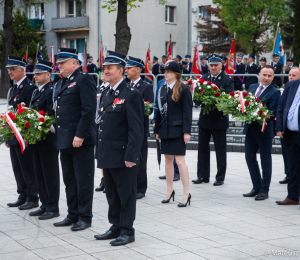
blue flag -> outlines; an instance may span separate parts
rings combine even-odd
[[[38,51],[37,59],[39,59],[43,60],[42,54],[41,54],[39,50]]]
[[[280,32],[280,28],[278,26],[277,38],[276,36],[274,51],[273,55],[275,54],[279,54],[280,58],[280,61],[283,65],[284,63],[284,53],[282,40]]]

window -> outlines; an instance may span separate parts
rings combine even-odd
[[[165,13],[165,22],[170,23],[174,23],[175,21],[175,7],[170,6],[166,6]]]
[[[84,53],[85,41],[85,39],[72,39],[68,41],[69,43],[69,48],[75,49],[75,47],[78,51],[78,53]]]
[[[68,1],[67,4],[67,16],[70,17],[77,17],[86,16],[86,0],[79,0],[75,1]]]
[[[199,19],[202,18],[206,19],[211,20],[211,14],[209,13],[205,10],[203,10],[207,7],[210,7],[210,5],[208,6],[199,6],[198,9],[199,10],[198,17]]]
[[[173,54],[172,58],[175,58],[173,57],[174,55],[174,48],[175,44],[173,41],[171,44],[172,56]],[[165,43],[165,53],[167,56],[168,50],[169,41]]]

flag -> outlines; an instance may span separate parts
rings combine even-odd
[[[54,57],[54,46],[50,46],[50,62],[54,64],[55,64]]]
[[[172,58],[172,46],[171,33],[170,36],[170,40],[168,45],[167,56],[166,61],[173,59]]]
[[[42,54],[41,53],[39,49],[36,51],[38,51],[37,55],[37,59],[39,59],[43,60]]]
[[[201,74],[199,70],[199,57],[198,46],[196,43],[195,48],[194,55],[193,64],[191,72],[193,74]],[[194,76],[198,79],[201,77],[199,76]],[[200,65],[201,67],[201,62]]]
[[[87,61],[86,63],[87,59],[87,56],[86,58],[87,54],[87,45],[86,40],[85,38],[85,42],[84,55],[83,66],[82,70],[83,72],[87,72]]]
[[[146,57],[145,68],[145,73],[151,74],[151,63],[150,48],[150,44],[149,47],[147,51]],[[145,81],[149,83],[149,84],[153,84],[153,77],[149,75],[146,75],[145,77]]]
[[[99,66],[98,64],[99,68],[101,68],[104,62],[103,48],[102,37],[101,35],[100,53],[99,58]],[[101,72],[99,69],[99,75],[101,78]]]
[[[24,58],[27,63],[28,57],[28,45],[26,51],[26,52],[23,58]]]
[[[280,30],[279,24],[278,23],[277,32],[275,38],[273,50],[272,57],[275,54],[279,54],[280,58],[280,61],[283,65],[284,63],[284,53],[282,40]]]
[[[229,54],[227,58],[227,61],[225,67],[225,71],[223,71],[227,74],[234,74],[235,66],[235,38],[232,42],[232,43]]]

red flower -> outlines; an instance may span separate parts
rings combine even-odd
[[[150,102],[148,99],[147,103],[149,104]]]
[[[217,91],[218,89],[218,87],[216,86],[214,86],[214,91]]]
[[[4,118],[4,115],[0,115],[0,118]]]
[[[219,91],[218,93],[217,91],[214,95],[216,96],[214,97],[219,97],[220,95]]]
[[[200,89],[199,97],[203,92],[203,89]]]
[[[2,127],[5,127],[5,125],[1,124]]]
[[[45,116],[45,112],[42,110],[40,110],[39,113],[40,115]]]
[[[211,86],[212,82],[208,81],[206,81],[209,86],[210,84]]]
[[[235,94],[235,92],[233,91],[229,93],[231,94],[229,95],[234,96]]]
[[[13,120],[16,118],[15,114],[11,113],[8,113],[9,117]]]
[[[42,122],[42,124],[45,120],[42,116],[40,119],[39,117],[39,122]]]
[[[245,106],[249,106],[249,101],[245,101],[244,105],[245,103]]]
[[[22,106],[23,105],[19,104],[18,103],[17,108],[21,108]]]
[[[263,113],[262,110],[259,110],[258,113],[259,116],[262,116]]]
[[[243,92],[243,97],[247,97],[248,96],[247,92]]]
[[[190,79],[185,83],[188,84],[192,83],[192,79]]]
[[[260,102],[260,99],[258,98],[256,98],[256,102]]]
[[[27,122],[23,125],[27,128],[30,128],[30,124],[31,123]]]
[[[24,108],[20,107],[18,110],[19,115],[20,114],[24,112],[26,110]]]
[[[200,78],[199,81],[200,84],[203,84],[204,83],[204,79],[202,78]]]

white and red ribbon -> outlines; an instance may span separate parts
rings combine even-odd
[[[265,115],[264,123],[262,125],[261,132],[264,133],[267,123],[267,117],[268,113],[266,110]],[[260,103],[262,109],[263,108],[265,107],[261,104],[263,103]]]
[[[244,103],[243,92],[239,92],[239,100],[241,105],[242,113],[246,112],[245,111],[245,107]]]
[[[23,139],[20,133],[17,128],[15,123],[12,120],[8,114],[10,112],[6,111],[5,114],[5,118],[8,124],[13,131],[20,145],[21,149],[21,153],[23,153],[26,147],[25,146],[24,140]]]

